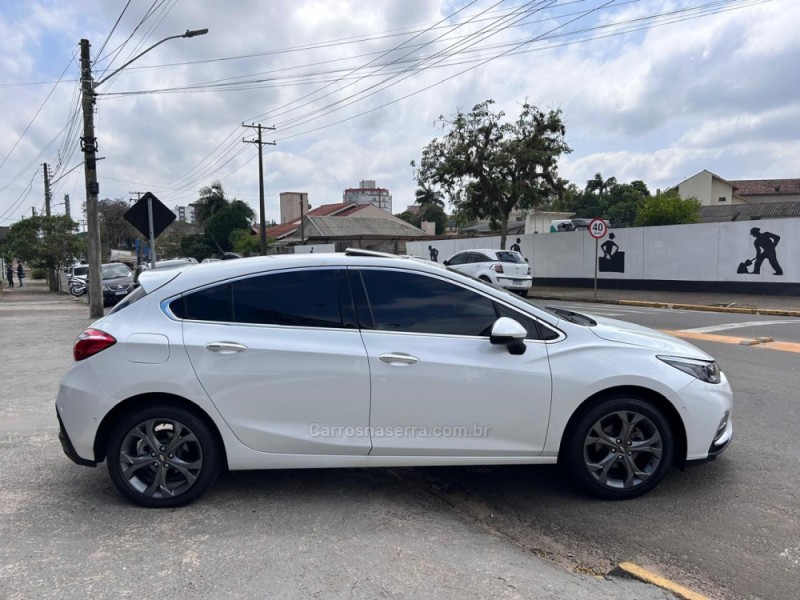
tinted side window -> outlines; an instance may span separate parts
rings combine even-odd
[[[177,317],[183,319],[222,322],[233,322],[233,315],[230,283],[217,286],[194,292],[172,302],[169,307]]]
[[[468,253],[462,253],[453,256],[448,262],[448,265],[457,265],[464,264],[467,260]]]
[[[375,330],[473,336],[488,336],[492,325],[497,318],[493,303],[490,299],[454,284],[430,276],[396,271],[365,270],[361,271]],[[362,325],[371,321],[364,318]]]
[[[342,327],[342,320],[339,298],[339,287],[337,270],[305,270],[271,274],[240,280],[233,282],[234,313],[235,321],[241,323],[315,327]]]
[[[490,258],[481,253],[474,252],[469,254],[469,262],[472,263],[491,262]]]

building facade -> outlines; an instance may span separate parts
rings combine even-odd
[[[375,180],[362,180],[358,188],[349,188],[344,190],[343,197],[343,202],[355,202],[359,204],[371,204],[390,213],[392,212],[392,197],[388,189],[377,187]]]

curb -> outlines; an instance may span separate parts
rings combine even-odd
[[[688,304],[650,301],[605,299],[594,299],[565,296],[551,296],[529,295],[528,298],[536,300],[551,300],[605,304],[645,307],[650,308],[663,308],[675,310],[683,310],[761,315],[774,316],[800,317],[800,310],[768,309],[745,307],[731,307],[697,304]]]
[[[645,569],[633,563],[627,562],[623,562],[609,572],[608,575],[633,579],[655,586],[668,591],[679,598],[686,600],[710,600],[710,598],[681,585]]]

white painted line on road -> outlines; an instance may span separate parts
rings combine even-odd
[[[757,321],[752,321],[735,323],[731,323],[695,328],[680,330],[684,332],[699,333],[712,333],[726,330],[770,325],[793,324],[800,325],[800,319],[793,319],[791,320]]]

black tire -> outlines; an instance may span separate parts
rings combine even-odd
[[[652,489],[661,481],[672,464],[675,446],[674,437],[668,421],[661,411],[653,404],[640,398],[631,396],[616,396],[604,400],[583,413],[569,430],[562,446],[565,453],[562,461],[575,481],[587,492],[600,498],[617,500],[633,498],[646,493]]]
[[[217,438],[201,418],[184,409],[172,406],[149,405],[127,414],[116,424],[109,439],[107,461],[110,477],[118,491],[133,503],[150,508],[165,508],[185,505],[197,499],[214,483],[220,471],[221,453]]]

